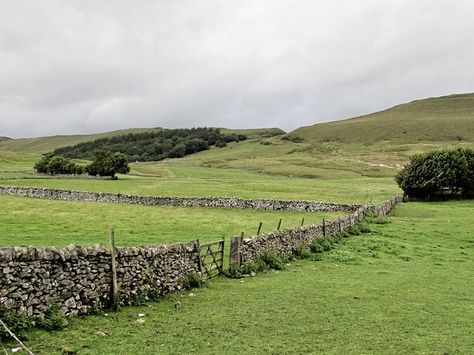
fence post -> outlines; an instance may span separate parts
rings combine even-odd
[[[243,234],[242,232],[241,236],[237,236],[231,237],[230,242],[230,259],[229,264],[231,268],[236,268],[240,267],[241,263],[241,247],[243,240]]]
[[[326,237],[326,227],[325,220],[324,217],[322,222],[323,232],[323,237]]]
[[[301,222],[301,226],[305,225],[304,224],[305,218],[303,217]]]
[[[110,232],[109,240],[111,252],[111,261],[112,283],[112,287],[111,291],[112,293],[112,303],[115,308],[118,305],[119,299],[118,300],[119,292],[117,278],[116,254],[115,237],[114,231],[114,227],[111,227]]]
[[[194,246],[195,248],[195,252],[198,258],[198,262],[199,272],[201,273],[201,277],[203,272],[202,260],[200,252],[201,252],[200,243],[199,239],[198,238],[195,242]]]
[[[280,217],[278,225],[277,230],[281,230],[280,229],[281,226],[282,220]]]
[[[340,216],[338,219],[339,233],[340,235],[342,233],[341,220]]]
[[[263,224],[264,223],[260,222],[259,225],[257,232],[257,235],[259,235]]]

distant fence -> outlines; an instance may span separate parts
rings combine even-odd
[[[207,207],[220,207],[249,209],[268,210],[303,211],[309,212],[332,211],[353,211],[363,206],[359,204],[345,204],[329,203],[313,201],[303,201],[295,200],[291,201],[281,200],[228,198],[214,197],[170,197],[148,196],[139,196],[98,192],[86,192],[80,191],[30,187],[0,186],[0,194],[15,195],[58,200],[86,201],[145,205],[172,206]]]
[[[51,304],[60,304],[60,313],[67,315],[86,314],[101,308],[114,300],[114,295],[118,295],[121,303],[126,305],[155,296],[182,289],[193,275],[211,278],[223,273],[224,257],[224,240],[217,242],[200,245],[199,241],[169,245],[116,248],[113,243],[108,247],[97,245],[86,248],[70,245],[63,248],[45,247],[8,247],[0,248],[0,311],[8,310],[31,316],[43,316]],[[379,215],[384,215],[390,211],[396,203],[401,201],[401,196],[396,196],[378,206],[372,205],[360,207],[345,217],[315,225],[311,225],[269,233],[251,238],[235,237],[231,238],[230,255],[230,266],[236,266],[256,260],[266,252],[270,251],[282,254],[290,254],[302,246],[307,246],[316,239],[343,232],[362,220],[367,213],[371,211]]]
[[[362,206],[352,213],[332,221],[324,221],[320,224],[303,226],[295,228],[279,231],[279,230],[262,235],[249,238],[245,238],[241,236],[232,237],[230,247],[230,267],[238,267],[243,264],[257,260],[264,254],[268,252],[272,252],[283,255],[290,255],[303,246],[308,247],[312,244],[315,239],[322,238],[341,233],[348,230],[363,219],[370,212],[374,213],[381,216],[386,215],[393,207],[397,203],[402,201],[402,196],[395,196],[379,205],[370,205]]]

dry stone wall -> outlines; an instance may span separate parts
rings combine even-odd
[[[79,191],[28,187],[0,186],[0,194],[15,195],[60,200],[86,201],[116,203],[167,206],[211,207],[241,208],[246,209],[275,210],[316,212],[321,211],[354,211],[362,205],[354,204],[341,204],[312,201],[293,201],[277,200],[257,199],[253,200],[234,198],[229,198],[209,197],[205,198],[191,197],[181,197],[138,196],[96,192],[83,192]]]
[[[0,248],[0,310],[8,310],[32,316],[42,316],[50,306],[57,303],[60,307],[60,313],[66,315],[86,314],[110,304],[112,279],[111,268],[111,250],[99,245],[83,248],[79,246],[70,245],[63,248],[45,247],[14,247]],[[135,299],[153,295],[164,294],[181,289],[187,277],[199,273],[199,260],[197,243],[191,242],[186,244],[180,244],[144,247],[124,248],[116,248],[117,277],[121,303],[126,305],[132,303]]]
[[[303,226],[296,228],[272,232],[259,236],[255,236],[250,238],[236,237],[231,238],[230,255],[231,259],[229,264],[233,267],[237,267],[243,264],[255,261],[268,252],[273,252],[282,255],[288,255],[293,254],[299,247],[309,247],[315,239],[338,234],[348,230],[353,226],[365,218],[366,214],[371,212],[381,216],[387,215],[396,203],[403,201],[401,196],[394,196],[380,205],[367,205],[359,208],[350,214],[332,221],[326,221],[321,224],[315,225]]]

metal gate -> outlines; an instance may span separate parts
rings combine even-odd
[[[225,240],[200,245],[199,252],[199,258],[201,273],[206,276],[210,279],[223,273],[224,249]]]

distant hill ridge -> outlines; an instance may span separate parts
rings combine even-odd
[[[386,110],[345,120],[325,123],[299,128],[288,135],[291,137],[298,137],[307,141],[357,143],[367,143],[381,141],[393,141],[401,143],[462,141],[474,142],[474,93],[460,94],[417,100],[409,103],[398,105]]]

